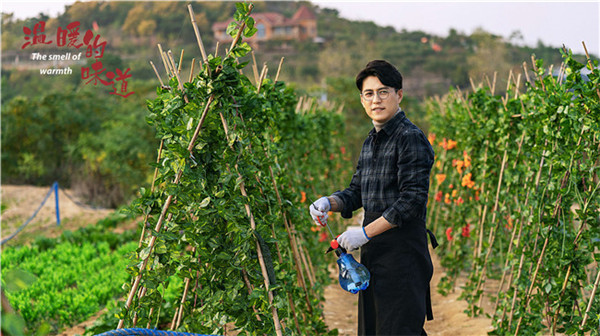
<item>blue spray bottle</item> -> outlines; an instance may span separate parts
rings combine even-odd
[[[337,262],[339,270],[339,282],[341,287],[345,290],[354,294],[358,293],[360,290],[364,290],[369,286],[370,278],[370,273],[365,266],[357,262],[351,254],[348,254],[344,248],[340,246],[337,240],[333,239],[330,244],[330,248],[326,252],[334,251],[338,257]]]

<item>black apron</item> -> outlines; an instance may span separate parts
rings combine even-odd
[[[433,267],[427,246],[427,234],[429,234],[435,248],[437,244],[432,233],[425,229],[425,225],[406,225],[406,227],[390,229],[374,237],[367,243],[361,247],[360,262],[367,267],[371,274],[370,284],[367,289],[359,292],[358,335],[426,335],[423,328],[425,317],[429,320],[433,319],[431,305],[429,283],[433,273]],[[363,227],[380,217],[382,213],[365,212]]]

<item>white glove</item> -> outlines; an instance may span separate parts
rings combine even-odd
[[[346,231],[337,238],[338,244],[347,250],[347,251],[351,251],[355,250],[359,248],[369,241],[371,239],[367,236],[364,227],[361,229],[351,229]]]
[[[322,197],[318,199],[318,200],[311,204],[309,208],[311,216],[317,225],[325,226],[327,222],[328,214],[327,212],[331,210],[331,205],[327,197]]]

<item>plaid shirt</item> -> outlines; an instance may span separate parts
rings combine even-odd
[[[332,194],[340,204],[341,214],[343,218],[351,218],[353,211],[363,207],[366,212],[378,212],[393,225],[400,227],[406,225],[425,224],[430,172],[434,161],[434,152],[424,133],[408,119],[403,111],[399,111],[395,116],[383,125],[379,132],[372,129],[363,145],[355,172],[348,188],[342,191],[338,191]]]

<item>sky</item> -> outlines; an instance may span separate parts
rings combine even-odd
[[[382,26],[392,26],[399,31],[403,29],[410,31],[418,30],[445,37],[451,28],[465,34],[470,34],[479,28],[491,33],[508,38],[517,30],[522,34],[522,39],[512,40],[516,44],[534,46],[540,41],[547,45],[557,47],[565,45],[577,53],[584,53],[582,41],[586,44],[588,51],[596,56],[600,56],[600,0],[583,2],[563,1],[538,1],[534,2],[514,1],[493,2],[489,1],[423,1],[419,2],[401,1],[346,1],[314,0],[318,6],[337,9],[341,17],[353,20],[372,21]],[[1,11],[14,13],[17,18],[35,17],[41,12],[54,16],[64,11],[65,5],[75,2],[71,0],[55,1],[3,0]]]

